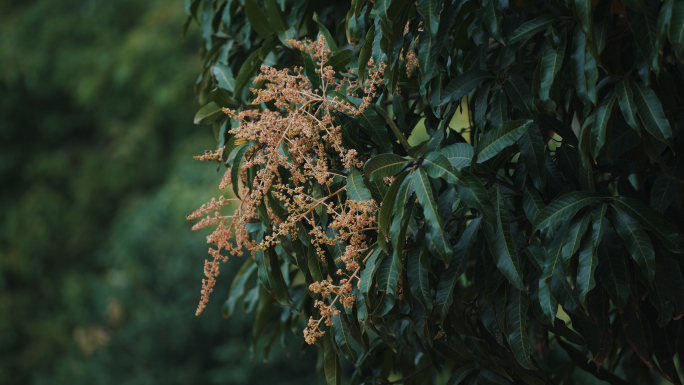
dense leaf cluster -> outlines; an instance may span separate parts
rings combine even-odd
[[[346,199],[377,201],[377,230],[366,232],[374,244],[364,256],[353,309],[341,307],[326,335],[320,339],[328,383],[340,382],[340,356],[354,365],[353,381],[363,383],[434,383],[437,373],[449,373],[449,384],[573,383],[581,370],[612,384],[681,382],[674,360],[683,354],[681,317],[684,313],[682,185],[684,177],[684,109],[684,3],[676,1],[628,1],[386,0],[341,2],[265,0],[187,0],[187,12],[201,27],[203,70],[196,87],[202,107],[194,121],[213,125],[226,168],[240,167],[244,153],[231,153],[231,124],[220,108],[276,108],[266,104],[249,106],[251,82],[262,64],[283,68],[302,67],[314,86],[321,81],[312,58],[291,48],[286,39],[326,37],[335,70],[352,69],[363,80],[369,59],[386,65],[383,84],[372,107],[356,117],[339,114],[346,147],[355,149],[364,163],[363,176],[355,170],[341,169],[340,186],[347,186]],[[254,344],[265,328],[301,330],[320,296],[306,290],[319,274],[337,282],[340,250],[331,245],[320,261],[305,230],[295,239],[285,239],[267,252],[268,264],[247,260],[235,281],[225,307],[230,314],[241,300],[247,310],[256,308]],[[430,137],[414,146],[406,138],[423,126]],[[271,223],[266,212],[252,228],[254,237]],[[326,210],[317,210],[315,220],[324,226],[330,219]],[[451,126],[464,113],[470,124],[461,130]],[[277,201],[269,201],[273,213],[285,212]]]

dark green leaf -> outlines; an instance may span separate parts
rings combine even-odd
[[[542,54],[540,63],[541,79],[539,95],[540,99],[546,103],[550,103],[549,94],[552,85],[563,63],[566,44],[566,36],[565,32],[562,32],[560,45],[556,48],[553,47],[549,44],[547,44]]]
[[[679,253],[684,252],[684,238],[666,218],[654,211],[648,206],[640,201],[632,198],[624,197],[618,197],[613,200],[614,206],[625,212],[630,217],[636,220],[642,227],[658,236],[668,250]]]
[[[528,173],[532,179],[535,186],[539,191],[543,191],[546,183],[545,164],[544,148],[545,146],[543,139],[540,133],[539,128],[536,124],[529,125],[529,126],[529,127],[518,140],[521,155],[525,164]]]
[[[338,356],[333,346],[332,336],[327,335],[323,337],[324,353],[324,368],[327,385],[341,385],[341,369]]]
[[[542,15],[531,20],[526,22],[520,26],[515,30],[510,35],[506,37],[506,42],[508,45],[516,43],[520,41],[525,41],[531,37],[535,33],[542,31],[546,29],[554,22],[555,18],[549,15]]]
[[[201,108],[196,114],[193,120],[194,124],[201,125],[210,124],[220,117],[225,115],[221,108],[215,102],[210,102]]]
[[[332,54],[337,53],[338,49],[337,45],[334,39],[328,30],[319,20],[318,16],[314,11],[312,18],[317,24],[319,28],[319,31],[323,36],[328,47]]]
[[[496,264],[499,269],[510,282],[518,289],[523,290],[525,286],[523,282],[518,253],[511,233],[510,224],[510,220],[503,195],[497,184],[496,192],[494,198],[494,206],[497,217],[496,228],[489,225],[485,227],[488,231],[486,233],[488,243]]]
[[[499,29],[499,25],[501,21],[502,16],[497,9],[498,2],[495,0],[483,0],[483,10],[484,8],[483,18],[485,25],[490,33],[499,43],[504,44],[503,38],[501,36]]]
[[[513,74],[507,79],[505,89],[509,98],[515,107],[522,112],[525,117],[532,117],[533,113],[536,109],[534,105],[532,93],[526,81],[518,74]]]
[[[674,148],[672,134],[672,130],[668,120],[664,113],[662,106],[655,92],[651,89],[640,83],[635,83],[633,89],[634,95],[634,99],[638,113],[647,131],[660,141],[666,144],[671,148]]]
[[[652,244],[648,236],[643,230],[640,224],[618,206],[616,205],[612,211],[612,221],[618,233],[625,243],[627,249],[632,257],[637,263],[649,282],[652,282],[655,275],[656,266],[655,265],[655,256]]]
[[[615,90],[617,95],[620,108],[625,119],[629,126],[638,132],[640,131],[637,123],[637,113],[636,106],[633,100],[633,94],[628,80],[626,79],[615,84]]]
[[[651,190],[650,206],[660,214],[664,214],[673,201],[676,195],[682,187],[682,182],[675,179],[675,178],[660,174],[656,179]],[[681,155],[678,159],[681,162],[683,158]]]
[[[257,3],[256,0],[245,0],[245,14],[250,23],[251,26],[262,38],[267,39],[272,35],[274,31],[266,16]]]
[[[236,154],[232,163],[230,167],[231,169],[231,178],[233,190],[235,196],[240,196],[239,191],[240,170],[243,159],[246,152],[252,145],[245,144],[238,147],[233,151]]]
[[[595,111],[594,120],[591,130],[591,155],[595,160],[598,156],[599,152],[605,143],[606,137],[606,132],[611,113],[615,100],[615,96],[611,93],[609,96],[605,97]]]
[[[626,304],[629,294],[630,286],[625,256],[616,233],[612,226],[606,226],[598,251],[599,260],[598,273],[601,281],[606,288],[615,306],[621,308]]]
[[[588,211],[583,215],[574,218],[570,223],[565,243],[562,248],[563,263],[563,267],[567,270],[570,264],[570,258],[580,249],[581,241],[590,223],[592,217],[591,212]]]
[[[389,236],[390,230],[391,219],[398,193],[407,175],[409,175],[407,171],[398,175],[395,179],[385,195],[382,202],[378,216],[378,224],[380,236]],[[404,196],[405,200],[408,197]]]
[[[404,169],[404,168],[408,163],[408,161],[402,157],[392,154],[379,154],[368,161],[364,167],[364,171],[367,179],[372,182],[386,177],[393,176],[397,174]]]
[[[493,225],[497,224],[496,216],[491,202],[489,199],[487,192],[482,183],[478,178],[467,172],[462,172],[462,175],[470,187],[468,189],[457,185],[458,196],[470,207],[480,211],[487,222]]]
[[[580,26],[576,26],[573,32],[573,42],[571,58],[571,70],[573,82],[577,94],[584,104],[589,104],[592,102],[588,96],[587,85],[587,80],[585,70],[585,56],[587,55],[585,43],[585,36]]]
[[[476,162],[481,163],[493,157],[505,148],[513,144],[527,131],[528,127],[532,124],[532,120],[517,120],[513,121],[506,121],[492,130],[485,133],[477,146],[478,153]]]
[[[588,191],[578,191],[568,193],[557,198],[542,210],[535,220],[532,231],[536,231],[542,228],[550,226],[558,222],[567,217],[573,216],[580,209],[596,202],[598,199],[594,194]]]
[[[429,254],[426,249],[415,248],[408,253],[407,271],[411,293],[416,300],[423,306],[427,315],[431,313],[433,305],[428,278],[430,267]]]
[[[509,343],[518,362],[522,367],[534,371],[535,367],[530,357],[532,353],[532,348],[526,328],[527,316],[527,310],[529,306],[529,299],[526,292],[512,288],[508,290],[508,299],[506,307],[506,323],[509,334],[508,335]]]
[[[437,152],[429,152],[422,161],[421,166],[430,177],[435,178],[443,178],[448,182],[455,185],[459,185],[464,187],[468,187],[468,184],[461,179],[463,179],[459,171],[455,170],[445,156]]]
[[[362,176],[354,167],[347,178],[347,195],[349,199],[357,201],[367,201],[372,199],[371,193],[365,185]]]
[[[442,154],[446,157],[453,167],[457,170],[470,166],[474,153],[474,149],[470,144],[466,143],[456,143],[440,150]]]
[[[212,67],[211,72],[217,82],[219,87],[228,91],[234,92],[234,86],[235,80],[232,73],[231,68],[221,63],[218,63]]]
[[[365,296],[367,296],[373,286],[374,278],[381,261],[386,257],[386,254],[384,253],[378,248],[372,253],[367,261],[366,260],[365,268],[361,271],[359,289],[361,293]]]
[[[440,104],[441,105],[454,101],[458,101],[480,85],[486,80],[492,78],[491,74],[489,72],[480,70],[471,70],[460,75],[452,81],[449,84],[444,90]]]
[[[566,239],[568,232],[568,222],[564,223],[556,234],[548,248],[548,252],[542,255],[546,257],[543,261],[543,267],[541,276],[538,282],[539,288],[538,295],[540,304],[543,312],[550,320],[553,325],[555,318],[557,311],[557,302],[551,291],[551,283],[556,273],[560,271],[560,264],[562,260],[562,246]]]

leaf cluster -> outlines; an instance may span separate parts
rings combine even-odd
[[[351,69],[363,81],[369,59],[385,65],[384,82],[373,105],[360,116],[340,115],[346,147],[355,149],[364,165],[363,174],[345,168],[347,191],[342,199],[374,198],[379,205],[376,231],[368,235],[373,245],[363,259],[354,307],[340,310],[320,344],[328,383],[340,382],[340,357],[354,364],[353,383],[432,383],[437,373],[449,373],[449,384],[571,383],[578,370],[612,384],[655,383],[654,373],[673,383],[682,383],[674,361],[683,348],[681,318],[684,313],[683,251],[684,113],[684,3],[668,1],[403,0],[352,1],[350,5],[324,1],[188,0],[187,12],[201,27],[203,70],[196,87],[202,106],[194,122],[212,124],[227,167],[239,167],[242,155],[231,147],[230,123],[220,108],[270,108],[250,105],[248,85],[262,63],[281,68],[302,66],[314,87],[322,81],[311,58],[292,50],[286,39],[325,37],[331,51],[330,61],[336,70]],[[299,329],[315,310],[308,284],[327,277],[335,282],[341,249],[331,245],[320,261],[305,231],[292,238],[245,262],[227,301],[228,314],[242,301],[246,310],[256,309],[254,344],[269,323],[279,329]],[[426,129],[427,139],[412,146],[408,140],[417,127]],[[468,127],[455,129],[452,125],[461,116],[467,117]],[[320,209],[315,220],[327,224],[330,214]],[[269,202],[274,213],[282,211],[277,202]]]

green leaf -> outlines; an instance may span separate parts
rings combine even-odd
[[[565,243],[562,247],[563,265],[565,271],[569,269],[571,257],[580,249],[581,241],[588,228],[592,215],[589,211],[583,215],[574,218],[570,223]]]
[[[402,157],[394,154],[379,154],[368,161],[364,167],[364,171],[367,179],[371,182],[387,177],[396,175],[403,170],[408,163],[408,161]]]
[[[554,117],[544,114],[538,114],[536,118],[537,123],[541,126],[553,131],[561,136],[564,141],[573,146],[578,148],[579,142],[577,135],[573,132],[572,128],[568,126],[559,120]]]
[[[503,38],[501,36],[499,29],[499,25],[501,21],[502,16],[498,11],[496,5],[495,0],[483,0],[483,7],[484,11],[483,16],[483,20],[487,29],[494,39],[496,39],[499,43],[504,44]]]
[[[591,154],[594,159],[596,159],[602,147],[604,146],[606,138],[606,132],[611,113],[615,100],[615,95],[612,93],[605,97],[595,111],[594,120],[591,130]]]
[[[391,219],[395,205],[395,203],[399,190],[408,174],[408,172],[403,172],[397,176],[388,190],[383,199],[378,216],[378,225],[380,236],[389,236],[390,230]]]
[[[469,188],[465,188],[461,186],[457,186],[458,195],[468,206],[477,210],[482,214],[485,221],[493,225],[497,223],[496,215],[491,202],[488,196],[487,191],[481,181],[476,177],[468,172],[464,171],[462,175],[469,186]]]
[[[648,279],[651,284],[655,275],[656,266],[655,263],[655,256],[652,244],[647,234],[643,230],[639,223],[619,207],[615,205],[612,211],[612,222],[616,229],[618,234],[623,240],[629,253],[639,266],[641,270]]]
[[[467,261],[468,261],[471,248],[474,242],[481,222],[481,218],[474,218],[463,232],[459,241],[453,250],[454,254],[454,263],[444,272],[440,278],[436,295],[436,307],[440,315],[445,316],[448,312],[449,308],[453,302],[454,290],[457,283],[461,275],[465,270]]]
[[[495,126],[499,125],[508,120],[508,112],[507,99],[506,95],[502,89],[493,91],[491,101],[490,100],[491,107],[490,118],[491,124]]]
[[[534,105],[533,97],[528,84],[519,74],[513,74],[507,79],[505,89],[508,97],[516,108],[522,112],[525,117],[532,117],[533,113],[536,109]]]
[[[351,334],[350,328],[343,317],[342,313],[344,310],[342,309],[338,315],[330,318],[333,322],[332,329],[337,345],[347,360],[355,363],[358,358],[358,354],[355,348],[355,343]]]
[[[201,108],[196,114],[194,118],[193,123],[197,125],[204,125],[212,123],[220,117],[225,115],[222,110],[223,109],[214,102],[210,102]]]
[[[505,148],[513,144],[526,132],[533,120],[516,120],[514,121],[507,121],[487,132],[483,135],[477,146],[477,162],[482,163],[496,155]]]
[[[438,152],[429,152],[421,162],[421,166],[430,177],[435,178],[444,178],[447,182],[465,187],[469,186],[463,179],[459,171],[455,170],[447,159],[447,158]]]
[[[245,14],[251,26],[262,38],[267,39],[271,37],[274,31],[271,26],[266,16],[259,6],[255,0],[245,0]]]
[[[255,75],[264,60],[260,56],[262,50],[259,49],[250,54],[242,65],[235,79],[234,88],[234,96],[238,97],[249,82]]]
[[[598,198],[592,192],[586,191],[575,191],[563,195],[557,198],[542,210],[535,220],[533,225],[532,232],[555,224],[567,217],[571,217],[582,208],[597,202]]]
[[[534,185],[539,191],[543,191],[546,183],[545,162],[544,150],[545,145],[537,124],[531,124],[518,140],[521,155],[525,164],[528,173],[532,179]]]
[[[433,193],[427,173],[421,168],[414,171],[412,181],[418,201],[422,207],[426,223],[435,231],[431,231],[432,244],[443,258],[445,264],[449,265],[452,254],[452,249],[446,238],[438,212],[438,208],[433,196]]]
[[[422,305],[427,316],[431,313],[433,305],[428,276],[430,268],[429,254],[426,249],[417,248],[410,251],[408,255],[407,267],[407,271],[411,293],[416,300]]]
[[[488,243],[496,264],[499,269],[510,282],[517,288],[521,290],[525,288],[520,267],[519,257],[510,227],[510,220],[503,195],[499,186],[497,185],[493,203],[497,217],[496,227],[494,229],[490,224],[485,227],[488,231],[486,233]]]
[[[334,349],[333,344],[332,338],[329,334],[323,337],[324,353],[324,368],[327,385],[341,385],[341,369],[338,356]]]
[[[647,131],[657,139],[666,144],[674,150],[674,146],[671,127],[656,93],[651,89],[640,83],[635,83],[634,92],[634,99],[638,113]]]
[[[556,19],[549,15],[542,15],[531,20],[526,22],[520,26],[515,30],[510,35],[506,37],[506,44],[510,45],[522,41],[527,41],[530,37],[536,33],[544,30],[551,26]]]
[[[366,129],[374,143],[380,147],[384,153],[392,153],[392,140],[387,130],[384,119],[378,115],[378,114],[375,110],[368,108],[361,115],[357,115],[356,118],[363,128]],[[350,100],[354,100],[351,97]]]
[[[312,18],[317,24],[319,28],[319,33],[321,33],[325,40],[328,47],[333,54],[337,52],[338,48],[334,38],[332,36],[328,30],[319,20],[318,16],[314,11]]]
[[[357,201],[367,201],[372,199],[371,193],[365,185],[362,176],[354,167],[347,178],[347,195],[349,199]]]
[[[235,80],[232,73],[231,68],[221,63],[218,63],[212,67],[211,72],[214,77],[217,81],[219,87],[228,91],[234,92],[234,86]]]
[[[229,294],[224,306],[225,306],[224,317],[227,318],[233,314],[237,302],[245,295],[245,287],[247,283],[253,276],[257,269],[256,263],[251,259],[246,259],[245,261],[234,277],[230,289]]]
[[[644,228],[650,231],[656,235],[667,249],[676,253],[684,253],[684,237],[677,231],[675,226],[667,219],[653,210],[647,205],[636,199],[621,196],[613,199],[613,205],[626,213],[630,217],[634,219]]]
[[[586,44],[587,50],[596,61],[600,61],[598,49],[593,27],[593,22],[591,13],[592,7],[592,0],[573,0],[575,15],[578,20],[579,21],[586,38]]]
[[[626,305],[630,289],[629,277],[624,253],[617,235],[612,226],[605,226],[604,231],[603,238],[598,248],[599,263],[598,272],[600,280],[610,296],[614,304],[617,308],[621,308]]]
[[[440,151],[457,171],[465,167],[470,166],[474,153],[474,149],[470,144],[466,143],[457,143],[446,147],[440,150]]]
[[[506,323],[508,331],[508,341],[519,364],[524,368],[533,371],[535,367],[530,357],[532,353],[532,348],[526,328],[527,316],[527,312],[529,305],[529,299],[526,293],[520,290],[514,289],[508,289],[508,298],[506,308]]]
[[[664,214],[674,199],[676,195],[682,187],[682,182],[660,173],[654,182],[651,190],[650,205],[654,210],[661,214]],[[684,158],[681,156],[677,159],[681,162]]]
[[[381,262],[377,272],[377,282],[378,290],[384,292],[383,298],[377,305],[377,307],[373,315],[379,317],[386,315],[391,310],[394,305],[396,297],[396,292],[399,276],[401,272],[401,258],[402,250],[396,251],[392,255],[384,258]]]
[[[387,254],[382,252],[379,248],[374,251],[366,262],[364,269],[361,271],[359,289],[362,294],[367,297],[370,291],[374,286],[373,284],[375,275],[383,259]]]
[[[559,267],[562,260],[562,246],[566,239],[568,232],[568,222],[565,222],[555,235],[550,245],[543,261],[543,267],[541,276],[538,281],[539,289],[538,296],[542,310],[546,316],[550,318],[552,324],[554,323],[557,311],[557,302],[551,291],[551,283],[554,277],[554,274],[560,271]]]
[[[674,47],[678,58],[680,61],[684,60],[684,4],[676,0],[672,5],[672,9],[670,25],[668,36],[671,43]]]
[[[657,30],[657,14],[648,12],[634,12],[628,9],[627,16],[630,29],[633,31],[636,44],[644,57],[647,59],[649,68],[657,74],[659,73],[660,50],[658,41]]]
[[[240,196],[239,191],[240,169],[244,156],[246,152],[252,145],[246,144],[238,147],[233,151],[236,154],[230,167],[231,169],[231,178],[233,190],[235,196]]]
[[[471,70],[460,75],[450,82],[448,86],[444,89],[441,100],[439,105],[443,105],[453,101],[458,101],[482,84],[486,80],[492,78],[492,76],[489,72],[480,70]]]
[[[596,286],[595,275],[595,271],[599,261],[597,253],[597,249],[601,240],[604,226],[607,226],[607,222],[603,221],[607,205],[603,204],[600,209],[594,210],[593,214],[592,231],[592,236],[585,239],[580,248],[579,252],[577,278],[578,295],[580,303],[585,303],[586,295]]]
[[[562,31],[561,41],[557,48],[553,48],[548,42],[542,54],[540,66],[541,74],[541,79],[539,96],[542,101],[548,104],[550,103],[549,94],[552,85],[563,63],[566,44],[566,33]]]
[[[576,26],[573,32],[571,60],[571,69],[573,84],[579,98],[585,104],[590,104],[592,102],[588,95],[586,74],[585,70],[586,56],[585,36],[580,26]]]
[[[536,190],[532,189],[525,189],[523,197],[523,209],[529,221],[533,223],[539,214],[545,207],[544,203]]]
[[[619,106],[626,121],[629,126],[638,132],[639,132],[639,127],[637,121],[637,113],[636,106],[633,100],[633,94],[628,80],[625,79],[615,84],[615,91],[617,95]]]
[[[674,288],[672,284],[665,260],[666,256],[660,253],[656,257],[656,270],[653,285],[649,289],[649,300],[658,311],[658,316],[657,323],[660,328],[664,327],[673,318],[675,301],[673,294],[673,290],[680,290],[681,286]]]
[[[284,32],[289,29],[289,28],[285,19],[285,16],[282,11],[276,0],[264,0],[265,11],[266,15],[271,26],[278,32]]]
[[[373,49],[373,44],[375,37],[375,25],[371,25],[371,26],[366,34],[365,42],[361,49],[359,53],[359,59],[358,75],[360,79],[365,78],[366,72],[367,64],[372,55]]]

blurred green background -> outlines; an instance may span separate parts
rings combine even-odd
[[[225,320],[220,316],[231,274],[243,262],[234,258],[224,268],[211,302],[201,317],[195,317],[207,247],[204,234],[193,233],[184,217],[215,195],[220,176],[213,165],[193,161],[191,156],[216,147],[210,128],[191,125],[197,104],[191,92],[199,69],[197,30],[192,28],[184,41],[179,34],[185,17],[182,3],[165,1],[39,0],[0,2],[0,254],[0,384],[193,384],[324,383],[323,378],[315,376],[316,354],[311,348],[300,354],[301,339],[293,337],[285,349],[275,346],[267,364],[258,350],[252,365],[249,354],[251,314]]]

